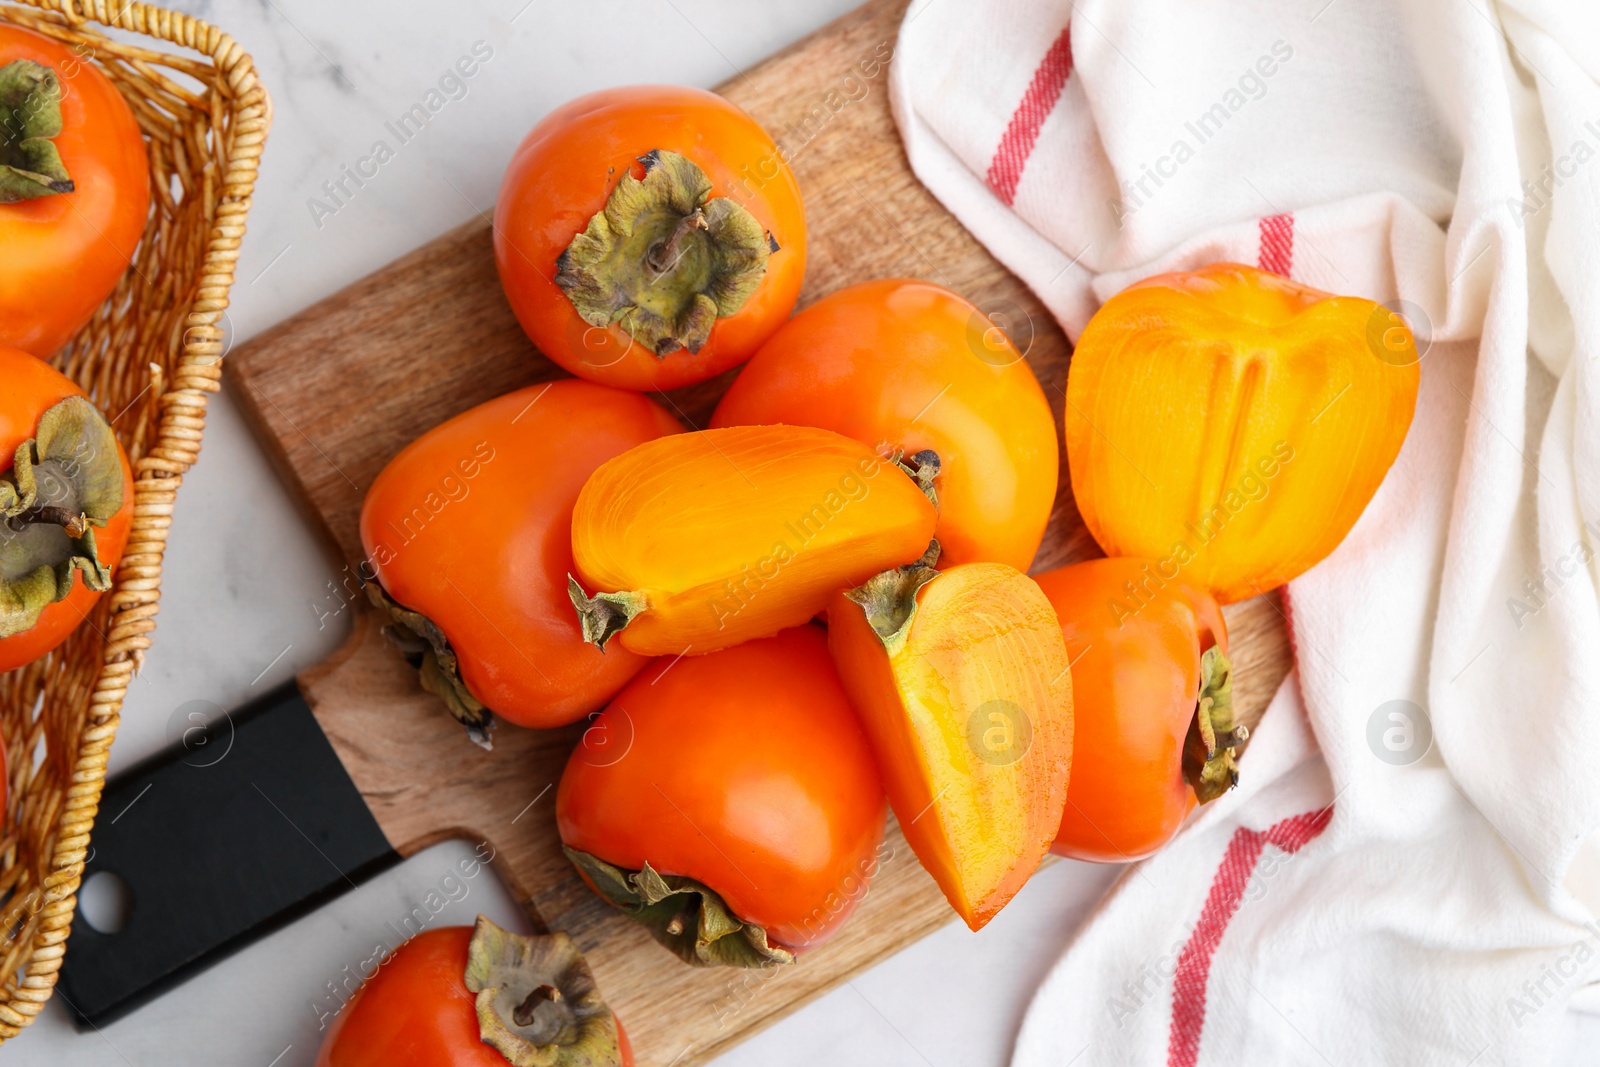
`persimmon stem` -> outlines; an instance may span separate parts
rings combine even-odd
[[[935,507],[939,507],[939,499],[935,482],[941,470],[941,462],[936,450],[924,449],[910,456],[905,456],[902,450],[896,449],[889,457],[889,462],[913,479]]]
[[[648,262],[652,270],[659,274],[670,270],[681,256],[681,247],[690,232],[708,230],[708,225],[703,209],[697,208],[694,212],[682,218],[668,239],[658,243],[652,247],[647,257]]]
[[[697,903],[693,896],[686,896],[684,905],[673,917],[668,923],[666,929],[669,934],[675,937],[681,935],[686,928]]]
[[[563,999],[560,990],[551,984],[546,983],[534,988],[515,1010],[513,1014],[513,1021],[518,1026],[529,1026],[533,1021],[534,1013],[541,1004],[548,1002],[559,1002]]]
[[[860,586],[846,591],[844,595],[862,608],[867,622],[886,646],[902,640],[916,610],[918,590],[940,574],[935,568],[941,553],[940,543],[934,538],[922,557],[915,562],[879,573]]]
[[[37,505],[6,521],[12,530],[19,533],[29,525],[53,525],[61,527],[70,538],[81,538],[88,529],[89,521],[84,513],[52,505]]]
[[[647,609],[648,601],[644,594],[636,592],[596,592],[593,597],[588,596],[574,577],[569,574],[568,595],[577,613],[583,638],[603,652],[608,641],[630,623],[634,617]]]
[[[479,1040],[500,1054],[494,1061],[509,1067],[597,1067],[621,1063],[618,1026],[615,1015],[600,996],[591,970],[569,937],[563,933],[526,936],[512,934],[479,915],[469,945],[462,980],[472,998]]]

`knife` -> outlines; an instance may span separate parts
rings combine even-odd
[[[81,1028],[104,1025],[423,848],[455,836],[478,844],[538,926],[560,920],[564,928],[603,928],[616,920],[586,891],[561,852],[553,818],[554,786],[585,725],[552,731],[500,729],[490,753],[475,745],[384,638],[375,612],[362,610],[350,641],[325,663],[185,737],[183,742],[118,776],[103,794],[83,878],[107,871],[121,878],[132,898],[125,925],[113,934],[94,929],[80,908],[74,920],[57,989]]]

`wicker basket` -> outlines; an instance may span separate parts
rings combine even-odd
[[[228,36],[196,18],[127,0],[19,0],[24,6],[0,6],[0,17],[64,42],[110,77],[132,107],[148,144],[152,178],[152,207],[134,265],[87,327],[52,362],[81,385],[106,414],[134,465],[135,493],[131,535],[112,590],[74,636],[44,660],[0,677],[0,729],[7,749],[9,797],[0,839],[0,976],[0,1041],[15,1035],[41,1011],[57,982],[122,700],[155,628],[162,563],[176,490],[200,449],[208,393],[218,391],[224,345],[224,314],[271,110],[248,55]],[[146,40],[114,40],[91,28],[91,22],[129,32]],[[160,41],[194,50],[193,56],[143,47]]]

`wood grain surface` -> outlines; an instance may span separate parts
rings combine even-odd
[[[496,867],[537,924],[570,932],[590,958],[605,994],[629,1027],[642,1067],[699,1064],[847,977],[954,919],[892,822],[879,871],[855,915],[837,937],[792,967],[753,973],[690,969],[588,893],[560,853],[553,817],[553,787],[582,727],[538,733],[501,725],[492,754],[476,748],[383,639],[371,612],[362,612],[349,645],[301,679],[316,714],[391,842],[404,855],[456,836],[494,848]],[[534,350],[514,319],[497,282],[487,215],[449,233],[244,345],[227,361],[231,383],[299,497],[352,566],[361,558],[356,519],[364,492],[389,458],[422,432],[481,401],[563,373]],[[1006,327],[1038,375],[1060,423],[1070,347],[1041,305],[916,182],[905,159],[887,104],[887,65],[906,0],[875,0],[719,88],[756,116],[787,151],[805,198],[812,245],[802,305],[854,282],[893,275],[926,278],[964,293]],[[1229,607],[1241,717],[1252,726],[1289,667],[1290,655],[1278,599],[1273,595]],[[1098,555],[1074,508],[1062,458],[1062,487],[1035,572]],[[663,397],[690,426],[703,426],[731,374]]]

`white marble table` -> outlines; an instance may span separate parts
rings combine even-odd
[[[539,116],[567,98],[606,85],[653,80],[711,86],[849,9],[856,0],[589,0],[579,5],[550,0],[262,0],[258,3],[168,0],[234,34],[253,55],[275,99],[275,118],[230,313],[235,339],[247,338],[492,205],[502,167],[514,145]],[[185,484],[176,513],[156,646],[129,696],[111,772],[163,748],[177,709],[194,700],[229,708],[328,655],[344,637],[337,625],[319,626],[320,605],[338,568],[309,530],[225,391],[213,401],[203,457]],[[1030,993],[1116,870],[1062,862],[1044,873],[980,936],[953,925],[846,984],[717,1061],[719,1067],[990,1067],[1005,1063]],[[58,1001],[2,1054],[7,1065],[137,1067],[301,1067],[312,1063],[320,1037],[313,1003],[391,917],[406,913],[469,849],[450,843],[432,848],[100,1032],[75,1033]],[[363,188],[331,214],[311,206],[324,183],[368,152],[388,121],[403,112],[479,41],[494,51],[460,99],[452,101]],[[509,895],[485,872],[438,921],[468,923],[480,911],[508,924],[518,921]],[[1583,1064],[1600,1026],[1574,1021],[1560,1063]]]

